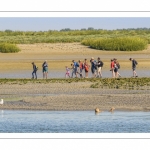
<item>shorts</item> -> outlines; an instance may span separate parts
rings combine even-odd
[[[118,68],[115,68],[114,71],[115,73],[118,72]]]
[[[91,68],[91,72],[94,74],[96,70],[95,68]]]
[[[48,72],[48,68],[46,67],[47,68],[43,68],[43,73],[46,72]]]
[[[98,67],[97,71],[98,73],[101,72],[101,67]]]
[[[66,72],[66,75],[70,75],[70,72]]]
[[[133,69],[134,72],[136,69],[136,67],[131,68]]]

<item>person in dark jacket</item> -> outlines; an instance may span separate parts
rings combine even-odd
[[[98,57],[97,62],[97,77],[101,77],[102,79],[102,71],[103,63],[100,59],[100,57]]]
[[[137,61],[135,59],[131,58],[128,60],[132,61],[132,67],[133,73],[133,77],[138,77],[138,76],[135,70],[136,70]]]
[[[37,74],[36,73],[38,69],[38,67],[34,64],[36,63],[32,62],[33,67],[32,78],[33,80],[34,78],[34,73],[35,75],[35,79],[37,79]]]
[[[94,78],[96,77],[97,69],[97,63],[94,59],[94,57],[92,57],[90,61],[91,63],[91,71]]]

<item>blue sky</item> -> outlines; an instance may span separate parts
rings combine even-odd
[[[89,17],[79,18],[81,17],[76,18],[70,17],[62,18],[64,17],[59,18],[55,17],[41,17],[43,18],[37,17],[32,18],[30,17],[19,17],[13,18],[15,17],[8,18],[10,17],[3,17],[5,18],[0,18],[0,30],[2,31],[8,29],[12,30],[31,31],[39,31],[56,30],[65,29],[63,28],[78,29],[92,27],[96,29],[106,29],[110,30],[114,29],[131,28],[143,28],[145,27],[150,28],[150,18],[143,17],[143,18],[138,17],[134,18],[128,17],[109,17],[111,18],[103,17],[99,17],[101,18],[95,17],[91,18]]]

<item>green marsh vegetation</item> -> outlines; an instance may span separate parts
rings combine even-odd
[[[100,38],[86,39],[82,41],[82,44],[87,46],[91,46],[89,47],[100,50],[113,51],[111,50],[116,51],[137,51],[142,50],[147,48],[148,42],[148,41],[142,38],[136,37],[115,37],[113,38]]]
[[[36,80],[30,79],[0,79],[0,84],[16,84],[21,85],[30,83],[35,84],[45,84],[52,83],[50,84],[57,83],[67,83],[69,87],[70,86],[69,83],[86,82],[91,83],[90,88],[96,88],[113,89],[124,89],[135,90],[133,89],[139,90],[143,89],[148,90],[150,90],[150,78],[115,78],[105,78],[101,79],[95,78],[82,78],[84,79],[76,78],[72,78],[68,79],[49,79],[45,80],[41,79]]]
[[[3,53],[15,53],[20,51],[20,50],[15,44],[7,43],[0,43],[0,52]]]
[[[79,42],[83,44],[84,45],[90,46],[91,48],[103,50],[127,51],[133,51],[142,50],[146,48],[149,43],[150,45],[150,28],[130,29],[109,30],[96,29],[90,28],[88,29],[74,30],[68,29],[64,29],[59,31],[55,30],[43,31],[14,31],[10,30],[0,31],[0,52],[10,53],[11,52],[17,52],[21,50],[19,49],[15,44],[25,44],[44,43],[68,43]],[[11,44],[13,44],[15,45],[10,45]]]
[[[88,28],[90,29],[72,30],[68,29],[64,30],[56,31],[58,30],[40,31],[14,31],[10,30],[0,31],[0,42],[14,43],[17,44],[23,44],[42,43],[64,43],[81,42],[82,40],[94,38],[107,38],[126,37],[128,36],[133,37],[138,37],[143,38],[148,41],[149,45],[150,43],[150,29],[145,28],[137,29],[128,29],[110,30],[94,29]]]

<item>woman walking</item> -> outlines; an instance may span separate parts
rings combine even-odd
[[[87,59],[85,59],[84,64],[85,74],[85,78],[88,78],[88,74],[90,66],[88,64]]]
[[[116,61],[114,61],[114,68],[115,78],[119,77],[118,76],[118,66]]]
[[[48,65],[46,59],[42,65],[43,71],[43,79],[46,78],[47,80],[48,72]]]
[[[114,61],[115,60],[111,59],[110,69],[111,67],[110,71],[112,72],[112,78],[116,77],[115,76],[114,69]]]
[[[118,68],[118,76],[121,77],[120,72],[119,74],[120,65],[116,58],[114,58],[114,63],[115,61]]]

